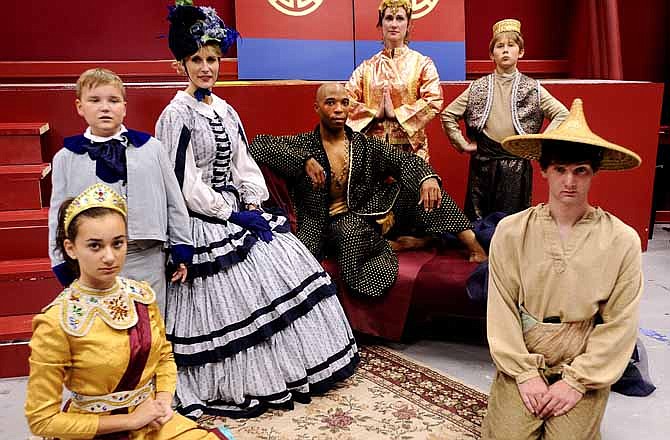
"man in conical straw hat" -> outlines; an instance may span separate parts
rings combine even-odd
[[[575,99],[568,117],[556,130],[543,134],[519,135],[504,139],[501,146],[514,155],[539,161],[542,175],[549,183],[548,201],[502,219],[491,242],[487,322],[487,330],[491,353],[498,371],[491,390],[487,415],[482,430],[484,439],[598,439],[610,387],[623,373],[636,341],[639,299],[642,292],[641,251],[639,236],[633,229],[608,212],[589,204],[588,193],[594,175],[600,170],[621,170],[638,166],[641,161],[638,154],[595,135],[588,127],[580,99]]]

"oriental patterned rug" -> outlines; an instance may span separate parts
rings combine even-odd
[[[486,410],[487,399],[486,395],[463,384],[392,351],[378,346],[362,346],[361,351],[361,363],[355,374],[336,388],[321,396],[314,397],[309,405],[296,404],[293,411],[269,410],[258,418],[237,420],[207,416],[200,419],[200,424],[212,428],[222,423],[230,429],[237,440],[388,440],[452,440],[479,439],[481,422]]]

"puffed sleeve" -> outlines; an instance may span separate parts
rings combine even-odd
[[[574,388],[583,393],[587,390],[607,387],[616,382],[627,366],[637,338],[639,304],[643,288],[643,276],[641,268],[641,247],[639,237],[635,231],[631,230],[627,233],[620,233],[618,238],[627,237],[627,248],[624,253],[617,278],[608,300],[601,303],[599,313],[603,322],[595,326],[588,339],[585,352],[575,358],[572,363],[564,368],[563,379]]]
[[[467,107],[467,103],[469,98],[470,86],[468,86],[465,90],[446,107],[440,114],[441,123],[444,131],[450,140],[453,147],[459,151],[463,151],[468,144],[468,142],[462,133],[459,123],[465,113]]]
[[[269,193],[262,173],[258,165],[249,153],[247,138],[238,115],[231,109],[231,111],[237,124],[237,136],[233,143],[231,159],[231,170],[234,185],[238,188],[242,199],[245,203],[260,206],[262,202],[268,199]]]
[[[515,379],[517,383],[522,383],[534,377],[539,376],[539,368],[544,367],[544,359],[542,355],[529,353],[524,341],[521,320],[518,306],[520,285],[517,250],[514,245],[516,233],[519,227],[517,223],[512,223],[506,220],[522,221],[520,216],[513,219],[509,217],[499,224],[491,241],[489,257],[489,271],[487,317],[487,337],[492,357],[498,369]]]
[[[217,192],[203,182],[201,170],[197,167],[190,140],[180,146],[180,140],[184,136],[183,127],[187,127],[186,122],[178,110],[170,105],[163,111],[156,124],[156,136],[168,151],[177,176],[182,176],[181,188],[187,207],[194,212],[226,220],[230,217],[232,209],[230,204],[221,193]]]
[[[352,100],[348,117],[347,124],[352,130],[362,132],[373,122],[381,101],[375,102],[376,100],[372,93],[368,91],[368,99],[366,99],[366,89],[371,84],[366,84],[365,75],[367,67],[368,61],[364,61],[355,69],[345,87],[350,98]]]
[[[71,365],[70,348],[67,335],[62,329],[57,318],[61,307],[55,306],[45,313],[37,315],[33,320],[33,335],[30,343],[31,353],[29,361],[30,369],[25,406],[25,412],[31,432],[37,436],[76,439],[92,439],[98,430],[99,416],[94,414],[88,414],[66,413],[61,411],[63,387],[67,371]]]
[[[159,331],[159,337],[161,346],[159,359],[155,370],[156,388],[156,392],[167,392],[174,394],[176,388],[177,374],[177,368],[174,359],[171,342],[167,342],[164,321],[155,302],[149,306],[152,315],[156,321],[156,325]]]
[[[407,134],[410,140],[423,130],[430,120],[434,118],[440,111],[443,105],[443,96],[438,72],[432,60],[428,57],[423,57],[420,67],[420,72],[418,78],[417,100],[412,103],[404,103],[394,109],[395,115],[398,122]]]
[[[52,188],[49,211],[48,212],[48,226],[49,238],[48,249],[52,270],[61,284],[66,288],[76,277],[76,275],[65,261],[60,251],[56,250],[56,238],[58,226],[58,215],[61,204],[65,201],[67,192],[67,184],[65,176],[69,175],[68,164],[66,157],[67,151],[62,149],[53,157],[52,172]]]

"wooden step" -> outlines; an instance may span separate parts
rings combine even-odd
[[[16,341],[9,343],[0,343],[0,358],[3,362],[0,362],[0,378],[5,378],[25,376],[29,375],[29,364],[28,360],[30,355],[29,341]]]
[[[29,375],[29,367],[28,360],[30,353],[28,344],[32,334],[32,321],[34,314],[23,315],[0,317],[0,360],[0,378],[23,376]]]
[[[33,164],[39,164],[43,162],[42,151],[41,136],[49,130],[49,123],[0,123],[0,165]]]
[[[0,211],[0,244],[0,261],[7,260],[40,258],[44,258],[48,257],[48,208],[33,210],[7,211]]]
[[[0,290],[4,297],[0,304],[0,317],[39,313],[43,307],[50,303],[62,289],[51,269],[49,258],[35,258],[19,260],[0,261]]]
[[[0,343],[4,343],[29,340],[32,333],[31,323],[35,314],[28,314],[26,315],[19,315],[0,317]]]
[[[35,165],[4,165],[0,166],[0,188],[5,188],[5,192],[0,199],[0,211],[27,210],[43,208],[40,188],[42,179],[51,171],[51,166],[48,162]]]

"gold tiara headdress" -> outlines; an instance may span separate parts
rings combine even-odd
[[[514,32],[521,33],[521,21],[514,19],[504,19],[495,23],[492,28],[493,34],[493,39],[499,34],[505,32]]]
[[[68,207],[66,211],[64,223],[65,230],[66,232],[72,220],[81,213],[89,209],[99,207],[111,209],[117,211],[127,218],[127,206],[125,200],[115,191],[107,185],[101,183],[97,183],[90,186],[75,198]]]
[[[412,0],[382,0],[379,6],[379,13],[383,13],[386,8],[391,8],[392,13],[396,14],[398,7],[403,7],[409,14],[412,10]]]

